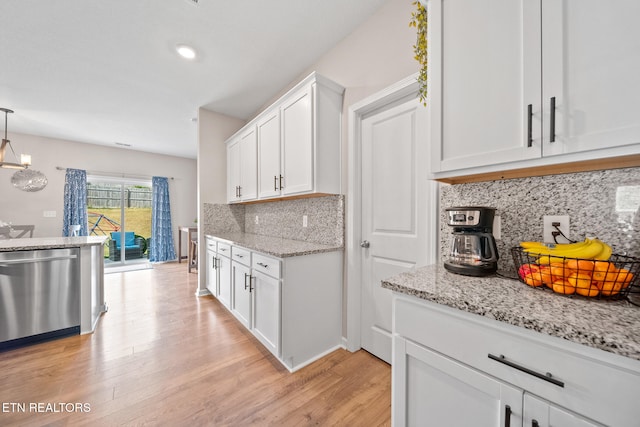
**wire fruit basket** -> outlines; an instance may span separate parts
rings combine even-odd
[[[511,251],[519,280],[532,287],[547,288],[558,294],[569,295],[578,295],[589,298],[612,299],[625,299],[629,293],[640,293],[640,286],[638,278],[640,274],[640,259],[623,255],[614,254],[606,261],[600,260],[560,257],[525,252],[522,247],[513,247]]]

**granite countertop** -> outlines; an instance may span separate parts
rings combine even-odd
[[[4,252],[24,250],[32,250],[45,249],[78,247],[98,245],[102,245],[106,241],[107,237],[105,236],[90,236],[86,237],[55,237],[33,238],[24,238],[0,240],[0,252]]]
[[[640,308],[624,300],[602,300],[563,296],[546,289],[532,288],[516,280],[493,276],[480,278],[457,275],[446,271],[442,265],[430,265],[383,280],[382,287],[401,293],[412,295],[433,302],[535,331],[638,360],[640,360]]]
[[[260,252],[280,258],[284,258],[298,256],[343,250],[343,246],[332,246],[303,241],[246,233],[218,233],[214,234],[208,234],[205,236],[215,238],[220,240],[224,240],[233,245]]]

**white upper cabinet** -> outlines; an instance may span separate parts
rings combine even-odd
[[[282,178],[280,166],[280,113],[278,108],[275,108],[265,114],[257,123],[258,151],[259,176],[258,183],[258,198],[265,198],[280,196],[280,191],[282,184]]]
[[[430,5],[430,65],[432,116],[433,171],[445,171],[540,157],[540,119],[532,128],[531,143],[528,142],[528,104],[535,111],[540,111],[540,77],[541,73],[539,7],[535,7],[536,0],[431,0]]]
[[[640,14],[640,2],[633,0],[618,0],[604,4],[595,0],[431,0],[428,4],[430,8],[430,92],[432,107],[432,168],[437,178],[635,154],[640,152],[640,84],[640,54],[640,27],[634,21]]]
[[[246,201],[257,199],[268,199],[313,194],[339,194],[341,190],[340,172],[341,168],[341,124],[343,87],[319,75],[312,73],[241,130],[228,141],[228,151],[232,151],[235,140],[249,128],[255,129],[257,144],[257,159],[256,163],[257,185],[255,196],[245,198],[246,191],[240,191],[241,196],[236,196],[234,191],[236,184],[229,183],[229,202]],[[234,171],[233,155],[231,152],[228,156],[228,171]]]
[[[604,3],[596,0],[542,0],[542,34],[543,74],[542,89],[544,133],[543,156],[592,150],[640,143],[640,26],[637,21],[640,16],[640,3],[636,0],[617,0]],[[552,99],[556,109],[551,110]]]
[[[256,200],[257,196],[257,146],[256,131],[255,125],[247,128],[240,135],[232,141],[228,143],[227,150],[227,187],[228,201],[231,202]]]
[[[308,86],[290,96],[281,107],[282,139],[282,173],[284,181],[282,191],[282,195],[288,195],[306,193],[313,191],[314,183],[314,160],[313,109],[313,94],[312,87]],[[336,168],[339,174],[339,163]]]

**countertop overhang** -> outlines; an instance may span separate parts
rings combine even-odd
[[[267,236],[248,233],[214,233],[205,235],[208,237],[223,240],[229,244],[264,253],[279,258],[283,258],[343,250],[343,246],[336,246],[320,244],[311,242],[294,240],[277,237]]]
[[[516,280],[504,278],[499,276],[473,277],[458,275],[446,271],[442,265],[430,265],[408,272],[399,274],[382,281],[382,287],[400,293],[406,294],[464,311],[567,340],[634,359],[640,360],[640,308],[624,300],[601,300],[559,295],[547,289],[532,288]]]
[[[98,245],[102,245],[107,240],[107,236],[82,236],[78,237],[54,237],[32,238],[27,238],[0,240],[0,252],[4,252],[26,250],[31,250],[78,247]]]

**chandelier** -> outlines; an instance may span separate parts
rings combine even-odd
[[[15,112],[6,108],[0,108],[5,114],[5,130],[4,137],[0,146],[0,167],[10,169],[24,169],[28,168],[31,164],[31,156],[27,154],[21,154],[20,164],[17,161],[17,157],[10,142],[7,137],[7,118],[9,113]],[[16,160],[16,162],[7,161],[6,155],[7,147],[10,148],[13,155]]]

